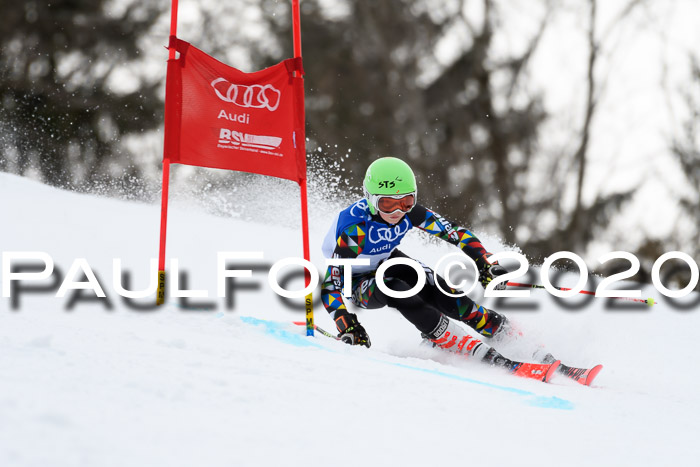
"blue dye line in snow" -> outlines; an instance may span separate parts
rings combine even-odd
[[[529,391],[511,387],[494,384],[438,370],[418,367],[402,363],[385,361],[369,357],[369,360],[406,369],[435,375],[510,393],[525,397],[527,405],[538,407],[565,410],[574,410],[574,404],[568,400],[553,396],[541,396]],[[248,324],[262,326],[266,333],[286,343],[300,347],[315,347],[330,351],[331,350],[315,342],[304,335],[284,329],[286,323],[270,321],[249,317],[240,317],[241,321]]]
[[[433,374],[452,379],[482,386],[523,396],[528,397],[527,404],[533,406],[566,410],[571,410],[575,407],[570,401],[553,396],[539,396],[532,392],[516,388],[498,385],[477,380],[433,369],[427,369],[399,363],[392,363],[392,365],[417,371]]]
[[[326,348],[303,335],[284,329],[283,325],[285,323],[263,320],[251,317],[241,317],[240,319],[245,323],[253,325],[262,326],[265,328],[265,332],[280,340],[292,345],[300,347],[310,346],[327,350]]]

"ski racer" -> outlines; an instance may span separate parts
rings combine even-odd
[[[435,212],[417,203],[417,189],[415,177],[409,165],[398,158],[386,157],[375,160],[368,168],[363,183],[364,197],[339,213],[333,222],[324,240],[322,248],[325,258],[369,260],[369,266],[352,265],[352,303],[360,308],[375,309],[388,306],[396,309],[436,346],[497,366],[501,366],[518,375],[546,380],[561,362],[548,356],[547,365],[524,364],[507,359],[482,339],[514,333],[505,316],[479,305],[466,296],[449,296],[440,290],[456,293],[443,278],[421,263],[426,275],[425,285],[415,294],[407,298],[394,298],[384,293],[377,287],[375,275],[380,264],[388,259],[408,257],[397,248],[408,231],[415,227],[440,238],[458,247],[475,262],[479,271],[479,280],[484,287],[495,278],[507,272],[502,266],[488,260],[491,255],[473,233],[464,228],[455,226]],[[344,266],[330,265],[327,270],[321,293],[323,304],[336,324],[339,339],[348,344],[370,347],[371,343],[368,333],[358,320],[357,315],[348,311],[343,298]],[[408,291],[418,284],[418,273],[410,265],[393,263],[384,273],[384,284],[393,291]],[[458,322],[463,322],[476,332],[476,336],[469,334]],[[541,374],[543,366],[548,374],[544,379]],[[497,289],[505,288],[505,284],[498,284]]]

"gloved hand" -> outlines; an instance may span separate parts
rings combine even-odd
[[[339,332],[338,337],[344,342],[350,345],[365,345],[368,349],[371,345],[370,340],[364,328],[357,320],[357,315],[350,313],[339,316],[334,319]]]
[[[479,281],[485,289],[489,283],[496,277],[507,273],[506,269],[497,263],[486,263],[482,266],[479,277]],[[496,290],[506,290],[506,282],[502,282],[493,288]]]

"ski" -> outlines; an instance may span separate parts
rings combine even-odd
[[[600,364],[588,369],[584,368],[571,367],[561,364],[558,370],[559,373],[579,383],[590,387],[594,380],[603,368]]]
[[[572,367],[562,364],[560,364],[557,372],[583,385],[590,386],[596,377],[604,367],[600,364],[590,368],[584,368]],[[543,359],[543,363],[552,363],[555,359],[551,354],[547,354]]]
[[[534,379],[545,382],[549,382],[551,378],[559,368],[561,363],[558,359],[557,361],[546,363],[526,363],[513,361],[511,367],[506,367],[509,372],[516,376],[530,379]],[[340,340],[337,336],[321,328],[314,324],[314,329],[325,336],[335,340]],[[293,324],[300,326],[306,326],[306,322],[302,321],[293,321]]]
[[[513,375],[526,378],[538,380],[544,382],[549,382],[554,374],[555,374],[562,363],[558,360],[550,363],[533,363],[513,362],[514,365],[508,369]]]

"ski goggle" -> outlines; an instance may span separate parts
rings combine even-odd
[[[407,213],[411,211],[415,205],[415,200],[416,198],[415,193],[396,195],[374,195],[372,200],[374,205],[377,210],[386,214],[392,214],[397,211]]]

